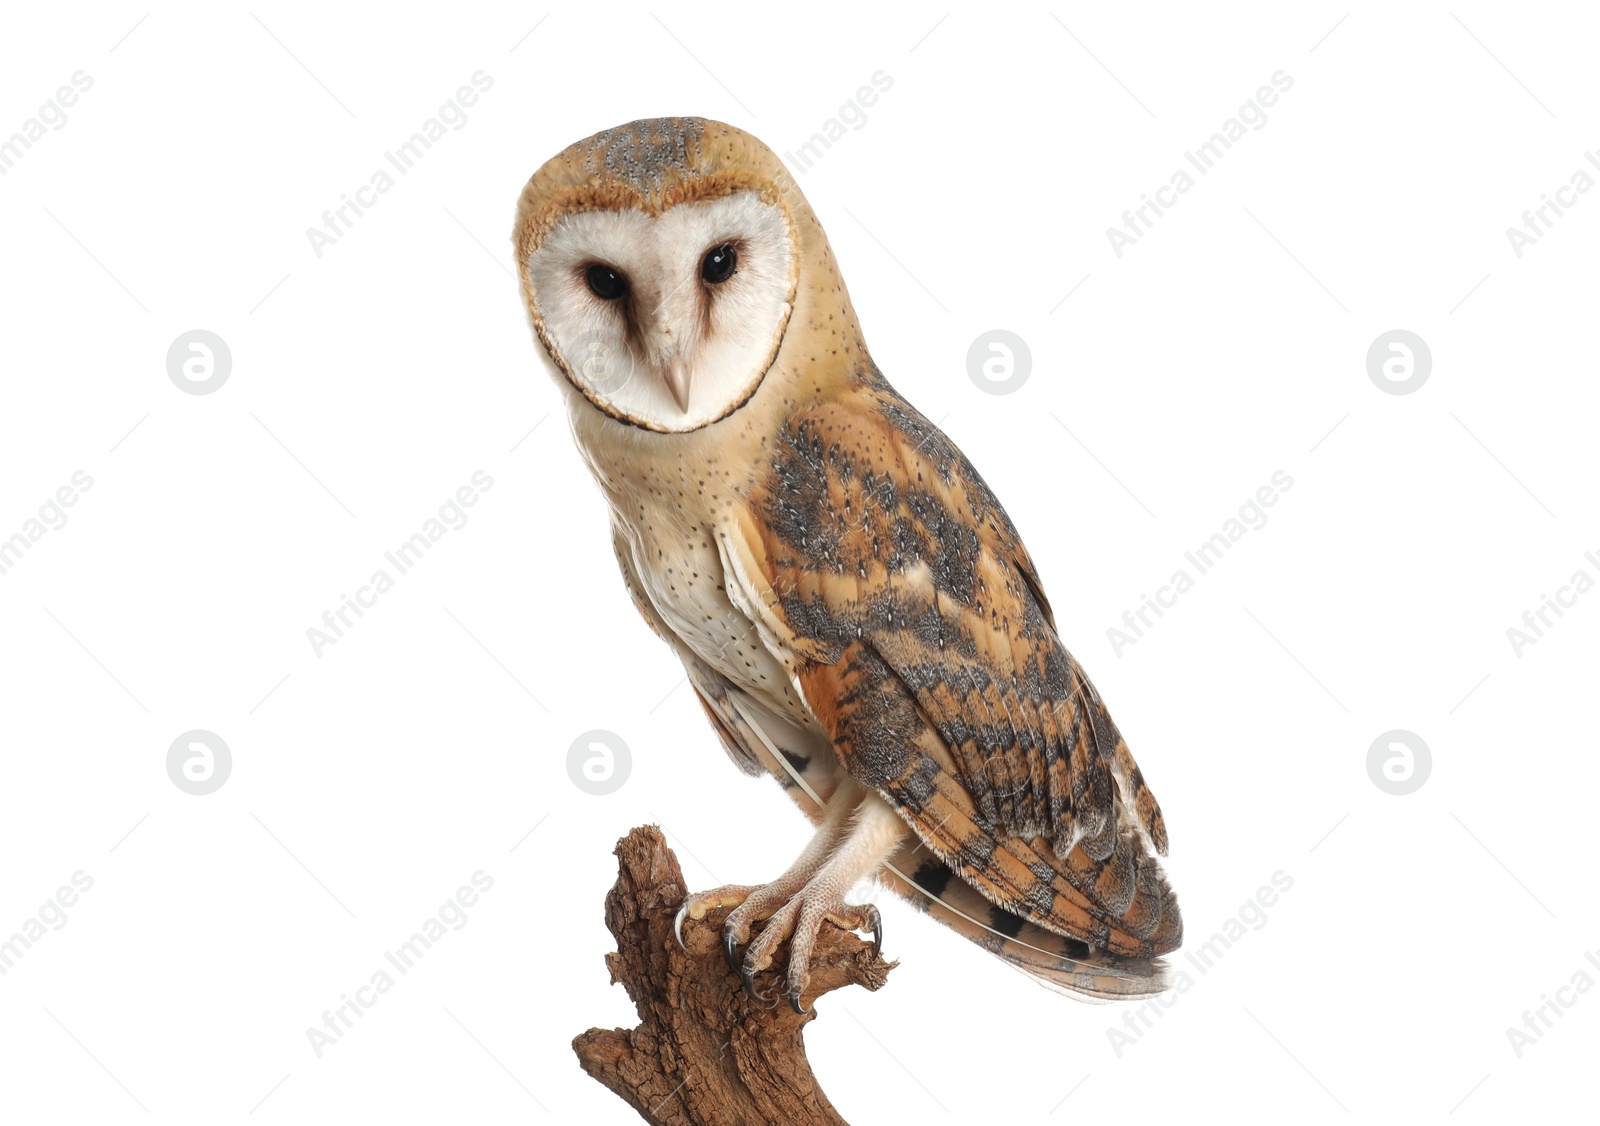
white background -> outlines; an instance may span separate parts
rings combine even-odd
[[[0,939],[82,869],[94,885],[0,980],[0,1117],[17,1122],[637,1121],[575,1065],[572,1036],[636,1019],[602,964],[613,842],[635,824],[660,822],[695,887],[772,878],[799,852],[808,829],[777,787],[732,770],[668,652],[640,623],[615,576],[601,501],[574,452],[519,301],[508,242],[518,190],[544,158],[604,126],[661,113],[715,116],[793,151],[881,69],[893,86],[799,182],[831,235],[877,363],[979,466],[1029,541],[1068,643],[1094,676],[1164,806],[1191,951],[1281,870],[1293,886],[1232,949],[1196,980],[1132,1045],[1109,1036],[1132,1006],[1085,1007],[1045,992],[897,901],[886,905],[886,951],[902,961],[884,991],[829,996],[807,1038],[818,1078],[849,1121],[1035,1122],[1209,1115],[1235,1121],[1484,1120],[1587,1106],[1600,996],[1582,993],[1519,1058],[1506,1032],[1575,977],[1600,942],[1591,857],[1597,592],[1518,654],[1505,633],[1600,549],[1593,466],[1596,191],[1518,259],[1505,234],[1600,149],[1594,21],[1576,8],[1468,4],[1294,7],[874,11],[863,5],[389,11],[320,5],[12,8],[5,17],[0,135],[10,134],[81,69],[94,85],[0,180],[6,408],[0,412],[0,538],[16,532],[79,469],[94,485],[0,580],[5,778],[0,797]],[[306,1034],[479,869],[495,881],[467,917],[320,1059]],[[1294,87],[1139,243],[1117,258],[1105,234],[1280,69]],[[316,655],[306,634],[479,469],[494,487],[343,639]],[[453,131],[319,259],[305,235],[480,69],[494,84]],[[1115,653],[1106,633],[1280,469],[1293,490],[1136,644]],[[632,774],[614,795],[594,798],[568,780],[568,746],[591,728],[615,732],[632,748]],[[196,798],[168,780],[168,744],[195,727],[226,739],[234,766],[221,790]],[[967,377],[967,347],[995,327],[1027,340],[1034,368],[1016,394],[987,395]],[[1427,340],[1434,368],[1419,392],[1388,395],[1367,377],[1368,345],[1395,327]],[[166,374],[168,345],[196,327],[227,340],[233,371],[217,393],[186,395]],[[1433,772],[1413,795],[1387,795],[1367,775],[1368,746],[1396,727],[1427,741]]]

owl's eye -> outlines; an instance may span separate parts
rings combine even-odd
[[[708,251],[701,264],[701,276],[708,284],[719,284],[725,281],[734,273],[737,262],[737,254],[732,244],[723,244]]]
[[[601,263],[590,264],[585,273],[585,280],[590,291],[603,300],[609,301],[618,299],[626,294],[628,290],[627,280],[623,275],[611,267]]]

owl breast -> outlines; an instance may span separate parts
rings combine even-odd
[[[776,713],[803,728],[820,730],[794,687],[786,665],[767,647],[752,620],[732,603],[712,530],[689,513],[667,511],[647,504],[633,509],[637,516],[631,519],[614,508],[614,523],[626,578],[671,635],[668,639]]]

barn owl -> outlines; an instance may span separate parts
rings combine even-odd
[[[846,902],[851,888],[872,878],[1015,967],[1068,994],[1102,1000],[1151,995],[1167,985],[1162,955],[1181,943],[1179,908],[1155,854],[1167,853],[1167,831],[1155,798],[1091,682],[1062,644],[1038,575],[1013,523],[965,456],[889,384],[872,360],[824,229],[780,159],[750,134],[708,119],[670,118],[621,124],[567,147],[534,173],[520,196],[513,239],[524,302],[548,366],[563,394],[575,442],[609,507],[614,552],[636,609],[681,661],[711,725],[738,767],[775,777],[816,828],[792,867],[767,885],[722,887],[689,895],[677,923],[729,906],[722,937],[730,962],[748,987],[788,940],[782,984],[790,1004],[803,1012],[813,940],[824,923],[882,934],[877,908]]]

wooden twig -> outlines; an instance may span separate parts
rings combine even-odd
[[[804,1053],[802,1028],[813,1019],[815,998],[849,984],[879,989],[893,965],[873,955],[870,943],[825,923],[816,943],[803,1017],[790,1010],[782,983],[783,957],[754,980],[760,1000],[748,997],[720,948],[723,910],[684,924],[685,952],[673,937],[673,919],[687,892],[679,865],[658,828],[644,825],[618,841],[619,877],[605,899],[605,921],[618,946],[606,959],[613,984],[621,982],[636,1006],[641,1023],[631,1031],[591,1029],[572,1042],[583,1070],[633,1106],[652,1126],[715,1126],[767,1124],[847,1126],[819,1087]]]

